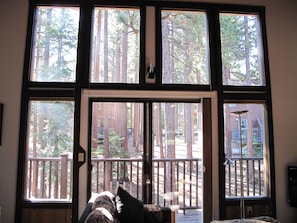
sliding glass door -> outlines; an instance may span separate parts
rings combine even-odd
[[[89,176],[90,192],[98,193],[107,190],[115,193],[120,185],[133,196],[145,202],[170,207],[178,213],[195,212],[195,218],[202,222],[203,198],[203,144],[202,105],[199,100],[193,101],[132,101],[91,99],[89,105],[90,110],[89,141],[89,150],[91,166]]]

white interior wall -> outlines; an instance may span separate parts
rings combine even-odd
[[[205,0],[202,2],[229,3],[240,4],[261,5],[266,7],[266,17],[272,93],[275,146],[276,190],[277,217],[283,223],[293,223],[297,222],[297,209],[289,207],[287,200],[287,179],[286,170],[288,163],[297,160],[296,136],[297,120],[296,116],[297,112],[297,87],[296,89],[297,77],[296,71],[297,58],[296,54],[297,46],[295,42],[297,39],[297,0]],[[4,104],[2,143],[0,147],[0,205],[2,208],[2,222],[7,223],[14,222],[15,200],[17,176],[17,167],[18,145],[19,125],[23,64],[26,36],[28,5],[29,0],[0,0],[0,102]]]

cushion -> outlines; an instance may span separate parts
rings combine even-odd
[[[260,216],[258,217],[253,217],[256,219],[268,222],[277,223],[279,223],[279,221],[271,217],[267,216]]]
[[[144,223],[144,210],[143,201],[137,199],[132,196],[125,190],[121,187],[118,187],[118,189],[116,197],[116,203],[118,215],[118,219],[120,220],[120,223]]]
[[[105,192],[97,193],[92,193],[87,205],[79,219],[78,223],[93,222],[95,222],[99,220],[102,222],[104,221],[102,220],[109,221],[111,220],[107,217],[107,218],[105,217],[109,215],[105,213],[107,211],[113,214],[114,216],[115,212],[114,196],[111,192],[107,191],[103,191]],[[101,209],[95,210],[97,207],[101,207],[105,209],[107,210],[105,211],[106,210]],[[117,222],[116,218],[113,222]]]
[[[144,206],[145,218],[145,222],[148,223],[161,223],[163,219],[163,213],[160,206],[156,205],[145,204]]]
[[[112,213],[108,212],[110,211],[108,210],[103,207],[98,207],[93,210],[92,211],[87,217],[84,223],[118,223],[116,218],[113,217]]]

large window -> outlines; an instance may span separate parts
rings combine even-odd
[[[221,199],[224,199],[226,206],[232,202],[240,200],[241,210],[237,212],[244,216],[253,216],[252,211],[248,212],[244,209],[244,204],[247,200],[251,201],[263,199],[263,202],[270,202],[271,194],[273,187],[270,182],[273,181],[272,168],[273,163],[269,162],[273,148],[273,144],[271,140],[272,129],[268,127],[271,125],[271,103],[269,99],[270,95],[269,88],[270,84],[267,80],[268,76],[268,70],[265,66],[263,30],[261,24],[260,16],[258,12],[253,13],[221,12],[219,15],[221,46],[221,80],[222,88],[221,101],[222,111],[224,119],[219,121],[224,127],[222,133],[224,137],[222,140],[221,160],[222,164],[220,179],[225,183],[221,187]],[[271,211],[275,208],[271,205]]]
[[[239,104],[235,102],[244,102],[247,95],[243,93],[245,88],[253,86],[264,86],[265,82],[263,64],[263,58],[261,32],[259,26],[259,17],[256,15],[252,15],[229,13],[220,13],[220,25],[222,68],[222,85],[241,86],[242,89],[237,99],[234,103],[224,103],[224,124],[225,128],[224,135],[224,153],[226,157],[226,176],[225,189],[227,198],[233,197],[250,196],[266,196],[269,192],[265,189],[265,169],[268,168],[263,159],[264,153],[266,134],[268,134],[266,127],[267,119],[264,115],[264,111],[265,104],[252,104],[257,102],[256,98],[249,103]],[[230,101],[230,97],[223,94],[223,101]],[[246,184],[242,185],[238,184],[243,177]],[[244,174],[239,172],[244,167]],[[245,111],[248,111],[246,115]]]
[[[248,197],[263,196],[267,196],[269,191],[265,182],[267,179],[267,166],[264,158],[267,153],[267,135],[267,119],[264,104],[232,104],[226,103],[224,106],[224,120],[225,128],[224,132],[225,140],[225,151],[226,181],[225,196],[229,198],[234,197],[239,197],[243,196]],[[241,185],[241,180],[245,182]],[[243,173],[240,172],[242,167]],[[243,185],[243,190],[240,189]]]
[[[20,211],[33,205],[27,200],[46,206],[50,203],[72,206],[72,222],[77,222],[79,202],[82,196],[88,196],[80,191],[81,179],[90,179],[87,192],[98,192],[102,188],[114,188],[114,183],[127,180],[125,173],[135,173],[135,168],[141,160],[146,175],[139,174],[138,182],[130,187],[137,197],[141,198],[140,192],[148,189],[144,186],[150,184],[151,188],[141,194],[150,197],[145,201],[162,203],[158,195],[183,188],[183,194],[170,203],[184,200],[183,210],[198,209],[208,203],[211,212],[212,206],[205,197],[213,194],[212,188],[219,187],[219,203],[221,218],[225,218],[228,206],[232,206],[243,196],[260,205],[266,205],[261,214],[268,215],[275,212],[274,181],[273,144],[272,112],[266,39],[264,7],[163,1],[98,1],[94,0],[76,1],[68,0],[58,4],[45,0],[30,1],[30,6],[24,68],[19,158],[16,221],[21,222]],[[115,162],[120,158],[127,160],[123,163],[106,171],[100,161],[110,159]],[[218,122],[213,122],[214,127],[205,131],[203,119],[217,115]],[[82,173],[80,168],[88,158],[98,166],[92,172],[90,163],[88,170]],[[219,164],[210,163],[210,167],[219,165],[210,172],[204,167],[218,154]],[[204,99],[212,100],[212,95],[215,100],[206,110],[200,103]],[[214,179],[211,174],[219,178],[219,185],[201,185]],[[203,212],[204,221],[210,221],[213,213]],[[168,189],[166,176],[170,176],[174,186]],[[85,134],[89,140],[85,148],[81,145]],[[188,193],[198,195],[187,200]],[[81,129],[83,125],[89,126],[85,133]],[[217,145],[219,151],[212,151],[213,145]],[[179,157],[169,165],[166,161]],[[84,97],[86,93],[89,101],[85,104]],[[105,170],[106,175],[96,174]],[[243,176],[244,184],[238,184]],[[162,181],[158,173],[163,176]]]
[[[32,200],[40,200],[44,199],[51,200],[62,199],[69,200],[72,196],[72,168],[73,138],[74,103],[66,101],[40,101],[34,100],[29,102],[29,114],[28,125],[29,129],[27,138],[28,142],[26,156],[27,164],[26,162],[27,167],[25,172],[26,178],[25,182],[26,188],[24,198]]]

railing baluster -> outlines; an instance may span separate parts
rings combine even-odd
[[[235,171],[234,172],[234,176],[235,190],[235,196],[238,196],[237,191],[238,191],[237,188],[238,183],[237,178],[237,161],[235,161],[235,165],[234,169]]]
[[[164,164],[164,168],[163,173],[164,171],[163,176],[163,194],[167,193],[166,192],[166,171],[167,173],[166,166],[167,164],[165,160],[163,163]],[[163,206],[166,206],[166,202],[164,198],[164,201]]]
[[[29,184],[28,191],[28,197],[31,197],[32,189],[31,187],[32,183],[32,162],[34,161],[30,160],[29,161],[29,169],[30,167],[29,171],[29,175],[28,184]]]
[[[197,159],[196,161],[194,161],[196,164],[196,174],[197,172],[196,177],[196,205],[198,208],[199,204],[199,194],[198,192],[199,188],[198,184],[199,186],[199,170],[198,172],[199,168],[199,163]],[[203,175],[203,170],[202,173]]]
[[[35,176],[35,187],[33,193],[34,195],[32,196],[37,198],[39,197],[38,194],[38,186],[39,172],[39,162],[37,159],[36,163]]]
[[[253,174],[253,196],[257,195],[256,194],[255,185],[256,180],[255,175],[255,160],[252,160],[252,164]]]
[[[185,204],[185,198],[186,184],[186,161],[183,161],[183,207],[187,206]],[[183,211],[185,214],[185,209]]]
[[[259,193],[261,196],[262,193],[262,189],[261,191],[262,186],[261,181],[261,160],[258,160],[258,175],[259,189]]]
[[[232,193],[231,188],[232,187],[231,184],[231,165],[228,165],[228,177],[229,191],[229,195],[230,197]]]
[[[157,161],[157,177],[156,175],[157,181],[157,203],[159,206],[160,202],[158,195],[160,194],[159,184],[160,186],[160,177],[159,179],[160,173],[160,161]]]
[[[189,187],[190,191],[190,195],[192,195],[192,164],[189,160],[189,167],[190,175],[189,173],[190,179],[190,183],[189,185],[190,189]],[[192,206],[192,199],[188,199],[191,201],[189,201],[189,205]]]
[[[180,178],[179,177],[179,162],[177,161],[175,161],[177,176],[177,191],[179,191]],[[177,196],[177,204],[179,204],[179,196]]]
[[[61,154],[61,164],[60,183],[60,198],[66,198],[67,196],[67,174],[68,166],[67,168],[68,163],[67,158],[68,160],[68,153],[63,153],[65,154]]]
[[[245,161],[246,165],[246,192],[248,197],[250,194],[250,179],[249,175],[250,176],[249,161],[247,160]]]
[[[55,166],[54,173],[55,177],[54,196],[55,199],[59,198],[58,196],[58,192],[59,180],[58,182],[59,176],[58,168],[59,164],[59,161],[55,161]]]
[[[42,197],[46,197],[45,194],[46,194],[45,191],[45,184],[46,186],[45,181],[45,161],[42,161],[42,175],[40,184],[42,193]]]
[[[52,161],[49,161],[49,198],[51,198],[52,182],[51,184],[52,178]]]
[[[174,179],[176,179],[175,175],[173,174],[174,170],[173,167],[172,162],[168,163],[170,164],[170,174],[171,178],[170,179],[170,191],[173,192],[174,192],[173,183],[176,183],[172,181],[174,181]],[[170,200],[170,204],[171,206],[174,198],[174,197],[172,194],[172,199]]]
[[[99,192],[100,184],[100,168],[98,160],[96,163],[96,168],[97,166],[96,170],[95,175],[96,173],[96,186],[97,184],[96,190],[97,194]]]
[[[140,180],[139,177],[139,168],[140,170],[139,166],[139,162],[137,162],[137,170],[136,171],[137,175],[136,179],[137,177],[137,185],[141,185],[140,184],[139,181]],[[137,186],[137,190],[135,191],[137,191],[137,195],[140,193],[139,188],[138,186]]]

